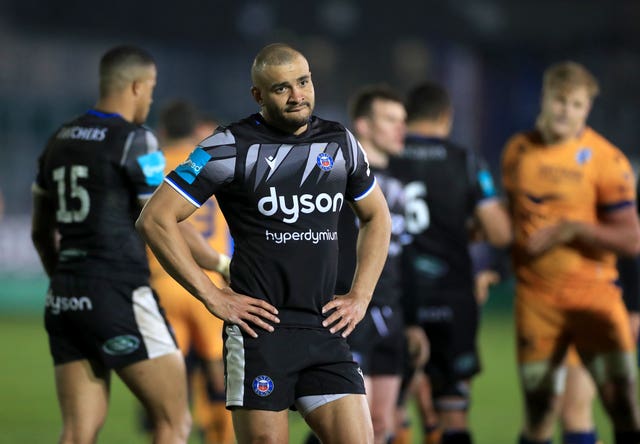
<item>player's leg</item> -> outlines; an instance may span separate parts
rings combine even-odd
[[[562,366],[568,345],[568,339],[564,335],[566,320],[564,312],[552,306],[542,294],[518,288],[515,306],[517,345],[517,354],[520,384],[523,391],[525,420],[520,439],[520,444],[550,443],[559,411],[566,370]]]
[[[603,404],[612,421],[617,444],[640,443],[640,411],[637,398],[637,371],[634,360],[635,345],[630,332],[628,314],[620,298],[606,294],[598,294],[599,300],[607,303],[595,303],[591,309],[578,312],[573,317],[573,327],[582,333],[576,335],[576,347],[585,365],[590,372],[595,382]]]
[[[346,443],[361,444],[369,444],[374,442],[373,428],[370,413],[365,395],[349,394],[326,403],[314,409],[303,417],[323,444],[342,444]]]
[[[254,410],[239,408],[233,410],[232,414],[234,427],[237,441],[238,444],[285,444],[289,442],[288,421],[288,410],[276,411]]]
[[[193,343],[196,354],[201,361],[201,370],[197,376],[199,381],[193,381],[192,389],[194,417],[204,434],[206,444],[233,444],[235,440],[231,413],[225,406],[223,349],[222,334],[223,323],[220,319],[216,318],[196,299],[192,298],[194,304],[191,308],[193,329]]]
[[[596,389],[591,377],[588,372],[583,366],[574,347],[570,347],[566,361],[567,371],[565,389],[562,396],[561,419],[563,430],[563,444],[596,444],[597,440],[593,418],[593,402],[596,395]]]
[[[108,406],[110,374],[109,370],[96,362],[91,362],[87,360],[79,360],[55,366],[55,381],[59,405],[61,409],[63,422],[63,428],[59,443],[64,444],[83,444],[96,442],[98,433],[105,421]]]
[[[393,434],[394,426],[394,413],[401,382],[401,377],[397,375],[379,375],[371,377],[371,387],[370,404],[372,421],[376,443],[386,444]]]
[[[186,443],[188,438],[191,425],[187,396],[186,371],[183,357],[178,349],[172,353],[166,354],[150,359],[144,360],[117,370],[118,375],[145,407],[153,424],[154,443]]]

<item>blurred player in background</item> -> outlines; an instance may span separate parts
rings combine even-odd
[[[491,175],[484,163],[473,151],[457,146],[448,140],[453,120],[453,110],[448,93],[441,86],[427,82],[414,88],[406,101],[408,133],[402,155],[390,162],[390,173],[404,182],[406,205],[406,227],[414,240],[404,248],[406,322],[425,331],[430,343],[430,357],[424,371],[431,386],[419,385],[418,396],[422,401],[426,443],[472,443],[467,418],[471,378],[481,370],[476,344],[479,311],[476,299],[469,248],[468,220],[475,216],[486,239],[496,246],[504,246],[511,241],[511,229],[508,218],[496,193]]]
[[[192,296],[164,270],[153,254],[149,250],[149,256],[152,286],[156,291],[174,330],[178,344],[184,355],[193,352],[195,360],[203,364],[194,370],[189,365],[192,399],[194,406],[194,418],[197,425],[203,432],[206,444],[233,444],[234,438],[231,415],[224,406],[224,366],[222,358],[222,321],[211,314],[204,305]],[[187,101],[177,100],[167,104],[160,112],[159,131],[160,142],[165,155],[167,172],[173,170],[186,159],[202,135],[210,135],[216,127],[208,123],[198,134],[199,116],[194,106]],[[203,249],[211,248],[220,253],[217,262],[209,264],[209,276],[218,286],[225,286],[229,278],[230,235],[225,220],[214,198],[203,205],[182,225],[189,224],[201,235],[204,242]]]
[[[138,47],[120,46],[105,52],[100,62],[100,97],[95,107],[61,127],[50,139],[39,161],[33,196],[32,238],[51,282],[46,301],[45,323],[55,367],[55,381],[64,426],[59,443],[94,443],[107,415],[111,369],[115,371],[145,407],[152,422],[154,443],[186,443],[190,427],[184,362],[156,297],[149,286],[149,270],[143,241],[135,230],[134,223],[142,205],[163,180],[164,160],[154,135],[142,125],[148,114],[156,81],[156,66],[152,56]]]
[[[598,83],[587,69],[575,62],[562,62],[548,68],[544,75],[540,113],[533,131],[517,134],[508,141],[503,156],[503,184],[508,193],[515,234],[513,264],[516,277],[516,320],[518,359],[525,404],[525,422],[520,438],[520,444],[550,443],[557,414],[564,377],[564,364],[568,349],[573,346],[596,383],[603,403],[613,423],[616,444],[640,443],[640,415],[636,398],[636,370],[633,363],[634,343],[629,326],[629,318],[616,283],[615,255],[632,256],[640,252],[640,227],[636,210],[633,170],[624,154],[586,124],[593,101],[598,92]],[[593,443],[597,438],[592,430],[565,431],[565,443]]]

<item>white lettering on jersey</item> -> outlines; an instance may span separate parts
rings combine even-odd
[[[67,297],[55,296],[50,293],[48,293],[44,306],[50,308],[53,315],[57,315],[65,311],[82,311],[86,310],[89,311],[93,309],[91,300],[87,296],[77,297]]]
[[[293,223],[298,220],[300,213],[309,214],[317,211],[321,213],[334,212],[339,212],[342,207],[344,201],[344,197],[342,193],[338,193],[332,196],[326,193],[321,193],[316,196],[310,194],[292,195],[289,203],[284,196],[278,196],[275,187],[270,187],[270,195],[261,198],[258,202],[258,209],[260,213],[266,216],[271,216],[275,214],[280,210],[286,215],[282,220],[287,223]]]
[[[61,129],[56,136],[56,138],[61,139],[75,139],[91,141],[101,141],[105,139],[108,128],[103,128],[85,127],[75,126],[73,127],[66,127]]]

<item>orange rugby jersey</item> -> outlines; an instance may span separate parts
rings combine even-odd
[[[514,269],[520,284],[545,289],[559,289],[586,288],[595,284],[614,281],[617,277],[614,254],[602,250],[586,249],[577,244],[558,246],[537,257],[531,257],[526,253],[525,246],[531,234],[537,230],[557,223],[563,219],[591,223],[596,223],[600,212],[612,211],[635,202],[634,175],[628,159],[621,151],[592,129],[586,127],[579,137],[560,144],[545,145],[537,131],[516,134],[507,142],[502,159],[502,176],[504,188],[509,197],[515,232],[513,256]]]
[[[203,236],[208,242],[211,247],[217,251],[231,255],[231,239],[225,219],[213,196],[208,200],[190,216],[188,220]],[[164,147],[163,150],[166,160],[166,167],[165,174],[173,170],[181,163],[185,161],[195,146],[190,145]],[[153,288],[161,292],[162,290],[158,284],[160,279],[167,278],[172,279],[164,270],[153,254],[148,249],[151,277],[151,283]],[[218,273],[212,272],[208,274],[214,281],[218,285],[223,285],[223,281]],[[166,286],[166,281],[161,283]]]

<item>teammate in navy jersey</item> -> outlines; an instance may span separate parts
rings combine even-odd
[[[164,158],[153,134],[142,126],[148,114],[156,81],[156,65],[147,51],[135,47],[119,46],[105,53],[100,62],[100,97],[95,107],[61,127],[52,136],[39,160],[37,176],[33,189],[34,207],[32,225],[33,241],[51,282],[46,301],[45,323],[55,367],[55,380],[63,421],[61,443],[94,443],[107,414],[111,368],[115,371],[145,406],[153,423],[154,443],[185,443],[190,427],[184,362],[156,297],[149,286],[149,272],[144,244],[133,226],[142,204],[163,180]]]
[[[390,237],[390,218],[387,206],[358,142],[342,125],[312,115],[315,97],[308,62],[302,54],[285,44],[271,44],[260,50],[251,68],[253,96],[261,111],[226,127],[219,127],[213,135],[203,141],[180,166],[170,173],[139,216],[137,226],[167,270],[215,315],[224,320],[226,404],[232,411],[238,443],[261,442],[288,442],[288,408],[297,408],[323,443],[372,443],[373,433],[362,376],[345,340],[365,314],[385,259]],[[178,224],[215,193],[234,240],[230,287],[219,289],[197,268],[178,230]],[[357,269],[349,293],[335,297],[338,248],[338,215],[346,200],[352,205],[360,220]]]
[[[490,172],[473,151],[457,146],[448,140],[452,123],[452,107],[447,92],[440,86],[426,82],[410,91],[406,104],[408,134],[402,155],[390,161],[389,172],[405,183],[406,226],[413,239],[404,249],[406,324],[424,328],[430,343],[430,358],[424,370],[431,383],[434,411],[424,413],[428,442],[457,443],[463,444],[471,442],[467,421],[469,387],[472,376],[479,372],[480,365],[476,347],[476,336],[479,312],[475,297],[471,261],[468,248],[469,241],[468,222],[475,215],[489,242],[497,246],[509,244],[511,237],[509,219],[496,194]]]

